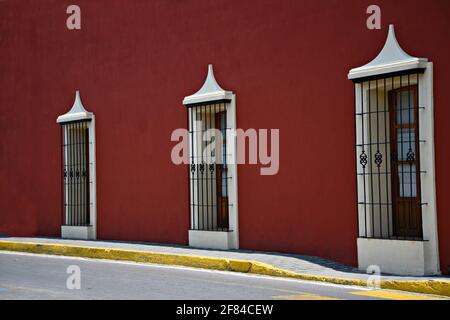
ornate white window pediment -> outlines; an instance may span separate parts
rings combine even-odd
[[[76,90],[75,100],[73,105],[71,109],[65,114],[58,116],[57,121],[57,123],[63,123],[72,121],[87,120],[92,120],[93,116],[93,112],[88,112],[84,107],[81,101],[80,94],[79,90]]]
[[[190,96],[186,96],[183,100],[183,104],[186,106],[205,103],[209,102],[220,101],[230,101],[233,97],[233,92],[222,89],[216,80],[213,71],[213,67],[210,63],[208,66],[208,71],[206,79],[200,90]]]
[[[424,58],[413,57],[406,53],[400,46],[396,38],[394,27],[391,23],[389,27],[388,35],[384,46],[377,56],[370,62],[362,66],[350,70],[348,74],[348,79],[355,81],[360,81],[367,78],[406,71],[417,70],[424,70],[427,66],[428,59]]]

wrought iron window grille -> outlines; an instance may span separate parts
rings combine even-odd
[[[191,218],[191,230],[216,231],[229,231],[229,210],[233,205],[229,200],[229,181],[232,177],[228,175],[227,158],[227,133],[230,129],[227,125],[227,101],[217,101],[206,103],[188,105],[188,115],[187,120],[188,124],[190,152],[189,157],[189,187],[190,193],[189,198]]]
[[[420,143],[427,143],[419,138],[419,111],[425,107],[418,105],[419,85],[419,73],[415,71],[381,77],[363,79],[355,85],[356,147],[357,202],[359,237],[366,238],[414,240],[423,240],[422,223],[422,206],[420,184],[421,176],[427,172],[420,169]]]
[[[63,198],[63,225],[74,226],[86,226],[90,225],[90,185],[89,168],[90,164],[89,159],[89,124],[90,120],[83,120],[79,121],[67,122],[61,125],[62,144],[63,182],[63,188],[62,192]]]

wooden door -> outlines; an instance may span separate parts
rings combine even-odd
[[[221,159],[220,163],[216,163],[216,190],[217,212],[217,224],[218,228],[223,229],[228,229],[228,168],[226,162],[226,111],[222,111],[215,114],[215,128],[222,133],[222,140],[216,147],[217,156]]]
[[[391,175],[394,236],[418,238],[422,236],[422,227],[420,189],[418,118],[417,86],[410,86],[394,90],[390,92],[390,111],[391,123],[390,127],[391,153]]]

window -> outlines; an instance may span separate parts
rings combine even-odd
[[[356,112],[357,122],[357,137],[356,150],[359,161],[357,165],[358,193],[358,207],[360,223],[360,237],[379,238],[401,238],[422,239],[422,205],[420,193],[420,176],[424,173],[420,169],[418,113],[418,85],[419,73],[409,73],[385,78],[369,79],[360,83],[359,102]]]
[[[95,117],[93,113],[86,111],[81,101],[79,91],[76,91],[75,101],[70,111],[67,113],[58,117],[57,121],[61,126],[61,140],[62,168],[61,180],[62,190],[61,194],[62,212],[62,217],[61,236],[64,238],[87,239],[96,239],[96,168],[95,145]]]
[[[188,115],[190,139],[192,148],[190,154],[190,187],[191,193],[190,197],[191,223],[191,229],[196,230],[221,231],[228,231],[229,227],[229,207],[228,188],[227,145],[226,137],[227,135],[227,113],[226,109],[227,101],[222,102],[217,102],[205,105],[189,107]]]
[[[357,209],[358,234],[357,243],[359,269],[365,270],[372,265],[380,266],[382,272],[409,275],[432,275],[439,274],[439,266],[435,178],[433,100],[433,64],[425,58],[413,57],[404,52],[397,41],[394,30],[394,26],[390,24],[388,35],[383,48],[375,58],[367,64],[350,70],[348,77],[354,82],[355,96],[355,113]]]
[[[238,230],[237,172],[235,142],[236,118],[235,114],[236,104],[233,92],[222,89],[215,79],[212,66],[209,64],[207,77],[201,89],[194,94],[184,98],[183,103],[187,108],[187,117],[189,136],[189,206],[188,210],[190,217],[189,245],[197,247],[220,249],[235,249],[239,248]]]
[[[86,226],[90,224],[90,220],[89,175],[89,121],[82,121],[70,122],[62,125],[63,145],[63,221],[63,225],[78,226]]]

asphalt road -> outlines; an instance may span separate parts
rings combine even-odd
[[[296,280],[218,271],[113,261],[7,252],[0,252],[0,299],[152,299],[185,300],[233,299],[242,300],[278,299],[299,300],[344,299],[433,299],[438,297],[423,295],[418,295],[396,291],[391,291]]]

